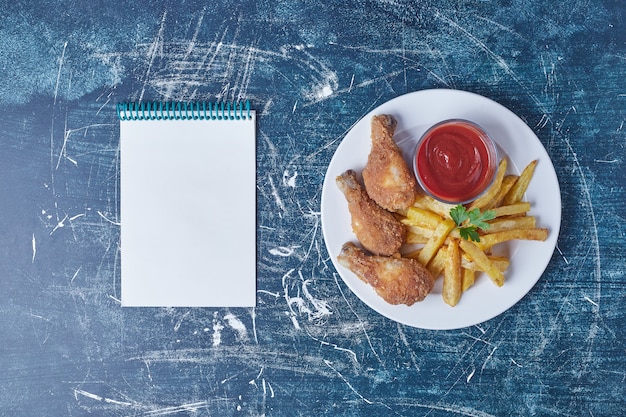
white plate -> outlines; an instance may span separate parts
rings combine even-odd
[[[410,93],[391,100],[376,108],[356,123],[338,147],[329,165],[324,181],[321,202],[321,218],[324,237],[333,264],[348,287],[365,303],[380,314],[400,323],[424,329],[456,329],[481,323],[502,313],[518,302],[536,283],[546,268],[555,249],[561,221],[561,200],[558,179],[547,152],[531,129],[511,111],[496,102],[476,94],[456,90],[436,89]],[[407,157],[420,135],[430,126],[442,120],[453,118],[467,119],[480,125],[497,142],[501,156],[509,156],[509,172],[518,173],[533,159],[539,160],[525,197],[531,204],[531,215],[536,216],[538,226],[550,229],[547,241],[517,241],[498,245],[494,250],[510,256],[511,264],[505,275],[505,284],[498,288],[483,274],[478,275],[474,286],[464,293],[456,307],[451,307],[444,303],[441,296],[441,279],[437,280],[435,287],[425,300],[412,306],[387,304],[373,289],[337,262],[337,256],[346,241],[357,241],[351,229],[351,222],[345,198],[336,185],[335,178],[349,168],[359,172],[364,168],[371,147],[370,130],[371,117],[377,114],[391,114],[397,119],[398,125],[394,138]]]

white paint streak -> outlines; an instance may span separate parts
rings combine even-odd
[[[353,350],[341,347],[336,344],[325,341],[315,337],[309,332],[307,330],[307,334],[314,340],[319,343],[323,346],[329,346],[336,350],[345,352],[349,354],[355,364],[358,364],[358,361],[356,353]]]
[[[298,322],[297,317],[304,314],[308,317],[308,320],[316,322],[321,320],[327,316],[333,314],[327,302],[316,298],[310,293],[308,286],[312,280],[304,280],[301,271],[298,271],[298,280],[294,282],[290,278],[295,269],[292,268],[282,276],[282,281],[284,292],[284,297],[287,303],[289,310],[288,314],[291,319],[294,326],[297,330],[301,328]],[[290,292],[294,285],[297,289],[297,294],[292,296]]]
[[[308,301],[313,305],[314,311],[309,313],[312,318],[316,320],[326,316],[332,315],[332,311],[329,305],[326,301],[320,300],[313,297],[308,288],[308,285],[312,282],[309,280],[304,280],[302,287],[303,293]]]
[[[296,316],[292,309],[290,307],[291,313],[287,313],[289,317],[292,322],[292,324],[296,330],[301,330],[301,326],[300,326]]]
[[[473,366],[471,371],[466,378],[466,381],[468,384],[474,375],[475,373],[475,368]]]
[[[109,298],[116,302],[120,305],[121,305],[121,299],[117,298],[114,296],[109,294],[108,297]]]
[[[50,233],[50,235],[51,235],[59,229],[64,227],[65,225],[65,223],[64,223],[68,218],[67,214],[62,220],[57,223],[57,224]]]
[[[57,159],[57,163],[55,169],[59,170],[58,169],[62,158],[66,153],[66,148],[67,142],[69,135],[69,131],[67,128],[67,119],[65,122],[65,132],[62,146]]]
[[[150,75],[157,53],[163,54],[164,35],[165,23],[167,12],[164,12],[161,20],[161,24],[158,33],[153,42],[148,49],[147,54],[148,60],[148,64],[144,78],[144,82],[138,101],[142,101],[148,83],[151,78]]]
[[[32,254],[31,263],[35,264],[34,263],[35,259],[37,250],[36,243],[36,238],[34,233],[32,236],[31,244],[32,246]]]
[[[266,290],[257,290],[257,293],[267,294],[276,298],[280,297],[280,294],[275,292],[271,292]]]
[[[256,324],[256,308],[253,307],[251,310],[252,328],[254,329],[252,330],[254,337],[255,343],[258,344],[258,338]]]
[[[483,335],[484,333],[485,335],[486,331],[478,325],[473,326],[478,329]]]
[[[64,137],[62,146],[58,156],[56,165],[54,169],[58,170],[60,165],[61,160],[64,158],[71,162],[75,166],[78,164],[76,160],[73,159],[67,155],[67,145],[70,137],[76,133],[82,132],[85,136],[90,128],[101,127],[109,127],[113,125],[109,124],[93,124],[86,126],[74,129],[69,129],[67,126],[67,120],[66,122]]]
[[[85,216],[85,213],[81,213],[79,214],[78,214],[74,216],[69,218],[70,222],[71,222],[77,219]]]
[[[410,355],[411,361],[416,372],[420,372],[420,368],[417,363],[417,356],[410,345],[408,341],[402,325],[399,322],[397,325],[398,333],[406,349],[409,353]]]
[[[212,336],[213,340],[212,344],[215,348],[221,344],[221,333],[224,328],[224,327],[217,317],[217,312],[214,313],[213,322],[213,334]]]
[[[295,188],[296,186],[296,179],[298,175],[298,173],[296,170],[290,177],[290,174],[286,169],[283,173],[283,185],[291,188]]]
[[[488,362],[490,361],[498,347],[499,346],[494,346],[485,360],[481,368],[481,376]]]
[[[467,333],[461,333],[464,335],[476,341],[478,341],[490,346],[494,346],[493,343],[492,343],[488,341],[474,336]]]
[[[269,253],[275,256],[285,257],[289,257],[290,256],[294,253],[295,249],[299,248],[299,246],[285,247],[280,247],[274,248],[269,250]]]
[[[557,243],[556,248],[557,250],[563,259],[566,264],[569,264],[569,262],[568,260],[563,253]]]
[[[373,345],[370,337],[366,329],[365,323],[363,322],[361,318],[352,307],[345,295],[342,288],[337,279],[338,275],[339,274],[335,273],[333,275],[336,285],[340,292],[344,301],[350,310],[357,319],[360,327],[361,328],[371,350],[380,363],[383,363],[380,357],[376,351]]]
[[[74,393],[75,398],[78,402],[80,396],[82,396],[90,399],[107,403],[125,406],[132,406],[135,404],[128,402],[120,401],[101,396],[84,390],[76,389],[75,388]]]
[[[153,416],[176,415],[182,413],[194,413],[200,410],[205,408],[209,405],[209,401],[202,401],[193,403],[183,404],[176,406],[166,407],[159,409],[148,411],[143,413],[144,416]]]
[[[121,226],[121,223],[119,222],[114,221],[105,216],[101,211],[97,211],[97,214],[105,220],[110,223],[117,226]]]
[[[224,316],[224,319],[231,328],[235,330],[240,340],[244,341],[248,339],[247,329],[244,323],[232,313],[229,313]]]
[[[59,64],[56,81],[54,95],[53,105],[56,105],[58,95],[58,91],[60,83],[61,74],[64,62],[64,58],[68,42],[66,41],[63,46],[63,48],[60,59],[59,60]]]
[[[371,85],[386,81],[394,78],[400,75],[404,74],[405,70],[400,70],[391,72],[379,77],[375,77],[361,82],[357,84],[351,83],[349,87],[344,89],[338,89],[333,92],[335,96],[346,93],[350,93],[354,89],[358,89],[367,87]],[[440,80],[444,83],[446,81]]]
[[[352,391],[360,398],[368,404],[374,404],[374,402],[366,398],[357,391],[350,383],[337,369],[332,366],[332,362],[328,361],[329,360],[324,360],[324,363],[338,375],[351,390]]]
[[[194,33],[189,43],[184,59],[187,59],[193,50],[196,44],[197,39],[202,25],[204,14],[205,10],[206,12],[206,6],[205,8],[198,19]]]
[[[70,283],[73,283],[75,279],[78,275],[82,267],[79,267],[73,275],[70,281]]]
[[[150,366],[150,361],[146,361],[148,360],[144,361],[143,361],[145,365],[147,373],[148,379],[148,380],[153,381],[153,379]]]
[[[587,296],[584,296],[584,299],[596,307],[599,307],[598,303],[594,302],[592,299]]]
[[[271,193],[275,200],[276,204],[280,210],[281,213],[279,214],[282,219],[282,212],[283,214],[286,210],[285,206],[274,184],[271,176],[268,176],[268,182],[272,191],[271,192]]]
[[[180,328],[182,324],[186,317],[188,317],[190,313],[190,311],[188,311],[184,313],[176,323],[174,327],[174,331],[177,332]]]

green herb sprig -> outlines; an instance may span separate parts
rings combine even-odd
[[[476,242],[480,242],[480,237],[477,229],[486,230],[490,227],[490,224],[486,222],[495,218],[496,212],[493,210],[488,210],[481,213],[480,209],[476,208],[468,211],[464,206],[459,204],[450,210],[450,216],[456,224],[461,237],[466,240],[471,240]]]

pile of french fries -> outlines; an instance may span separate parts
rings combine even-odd
[[[425,195],[419,195],[413,206],[403,213],[398,213],[400,220],[408,227],[407,243],[412,249],[402,255],[416,259],[430,271],[435,278],[443,275],[442,298],[450,306],[457,305],[463,292],[467,291],[474,283],[477,277],[477,273],[484,272],[496,286],[503,286],[505,279],[504,273],[509,266],[510,260],[503,256],[494,256],[491,250],[497,244],[515,239],[544,241],[548,236],[548,229],[536,227],[536,218],[529,215],[530,203],[522,201],[534,172],[537,160],[530,162],[519,175],[506,175],[508,160],[503,158],[499,164],[494,181],[488,190],[478,199],[467,205],[467,209],[494,210],[495,218],[489,221],[490,227],[485,231],[480,231],[480,241],[476,242],[461,238],[458,228],[450,216],[450,211],[455,205],[443,203]]]

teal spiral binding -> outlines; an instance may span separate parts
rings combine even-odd
[[[227,102],[176,102],[122,102],[117,104],[116,109],[119,120],[123,121],[130,120],[250,120],[252,117],[249,99],[244,102],[239,102],[235,103]]]

